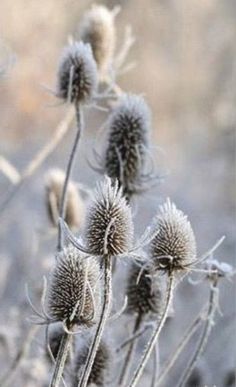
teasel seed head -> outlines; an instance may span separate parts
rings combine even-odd
[[[195,237],[190,223],[184,213],[176,208],[175,204],[168,199],[166,203],[160,207],[160,214],[158,214],[156,218],[157,222],[157,234],[151,242],[150,254],[153,265],[156,270],[163,270],[169,272],[176,270],[184,270],[190,266],[196,258],[196,246]]]
[[[119,103],[114,109],[109,118],[107,123],[109,131],[107,141],[107,146],[105,152],[105,158],[104,162],[105,166],[105,172],[109,177],[118,179],[123,188],[125,194],[130,195],[136,191],[136,186],[140,185],[140,183],[146,164],[146,159],[147,149],[149,146],[149,140],[151,116],[150,111],[145,101],[141,96],[130,94],[126,94],[121,97]]]
[[[109,69],[112,63],[115,48],[116,34],[114,22],[114,13],[104,6],[94,4],[90,10],[85,13],[81,22],[80,33],[81,40],[86,43],[90,43],[94,57],[95,61],[96,61],[100,77],[106,76]]]
[[[88,386],[106,386],[106,377],[110,367],[111,363],[112,356],[112,352],[111,348],[106,341],[102,339],[98,348],[89,378],[88,382]],[[88,353],[88,347],[84,346],[78,352],[76,356],[75,363],[75,375],[74,380],[73,387],[77,387],[78,383],[79,375],[82,367],[85,363]]]
[[[128,277],[127,282],[126,294],[128,298],[127,313],[130,314],[136,313],[143,316],[153,313],[157,314],[161,312],[162,300],[162,292],[161,285],[157,278],[152,276],[151,271],[148,267],[144,268],[132,263],[129,273]]]
[[[46,185],[46,198],[47,210],[49,218],[53,226],[57,228],[61,200],[64,182],[65,180],[65,174],[62,170],[58,169],[52,169],[47,173],[45,177]],[[70,228],[75,229],[79,228],[82,224],[84,219],[84,204],[75,184],[72,180],[68,183],[67,196],[65,219],[66,223],[68,224]]]
[[[64,48],[58,71],[58,88],[57,93],[58,97],[66,101],[77,104],[79,103],[88,102],[94,95],[97,89],[97,66],[92,53],[91,46],[82,42],[73,42],[73,43]]]
[[[65,322],[68,326],[77,324],[89,327],[95,323],[100,310],[100,270],[98,264],[94,257],[85,258],[78,250],[71,246],[67,246],[62,252],[58,253],[57,262],[52,274],[49,291],[48,302],[48,313],[55,322]]]
[[[86,245],[93,255],[101,255],[108,254],[113,256],[125,253],[131,248],[133,240],[133,226],[131,209],[124,196],[123,197],[122,189],[118,188],[118,181],[111,182],[113,181],[106,176],[104,182],[98,186],[94,199],[89,207],[85,222],[85,231]]]

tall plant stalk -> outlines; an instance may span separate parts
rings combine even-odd
[[[69,334],[65,332],[62,338],[57,356],[56,362],[54,370],[50,384],[50,387],[58,387],[60,384],[64,369],[66,360],[68,355],[72,338],[72,335]]]

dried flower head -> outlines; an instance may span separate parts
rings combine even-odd
[[[105,386],[107,373],[111,364],[112,352],[110,347],[105,340],[101,340],[100,344],[97,352],[95,358],[89,378],[88,382],[88,386],[92,385],[99,386]],[[88,353],[88,347],[84,346],[78,353],[75,360],[75,376],[74,380],[73,387],[78,387],[78,381],[81,368],[85,363]]]
[[[141,268],[134,263],[133,263],[130,270],[127,282],[127,287],[126,294],[128,298],[127,312],[130,314],[137,313],[144,316],[150,313],[161,313],[162,297],[162,293],[160,283],[158,283],[157,279],[152,276],[149,268]]]
[[[54,321],[59,321],[64,322],[68,325],[76,324],[89,326],[95,322],[100,308],[100,273],[99,266],[96,260],[91,257],[85,259],[79,251],[70,245],[58,254],[57,263],[52,274],[48,300],[48,310],[49,314]]]
[[[195,237],[190,223],[182,211],[178,210],[174,204],[168,199],[166,203],[160,207],[160,213],[157,217],[157,234],[151,243],[151,258],[155,269],[167,271],[178,270],[183,270],[192,264],[196,257],[196,246]]]
[[[46,182],[46,200],[48,215],[51,222],[53,226],[57,227],[58,220],[63,187],[65,179],[65,174],[62,170],[58,169],[52,169],[47,173],[45,178]],[[79,228],[83,222],[84,218],[84,204],[80,196],[76,186],[74,182],[70,181],[68,185],[67,192],[66,210],[65,215],[65,220],[71,228]]]
[[[114,22],[114,13],[104,6],[102,5],[93,5],[90,10],[85,13],[81,22],[80,32],[80,36],[83,41],[91,44],[92,49],[93,53],[100,75],[105,75],[107,72],[112,62],[114,53],[115,46],[116,34]]]
[[[105,154],[105,173],[112,178],[117,178],[123,187],[124,193],[129,195],[135,192],[137,187],[141,184],[142,176],[144,172],[146,161],[147,149],[149,145],[150,119],[150,111],[146,103],[142,97],[130,94],[127,94],[121,97],[120,101],[111,114],[108,121],[109,132],[107,142],[107,146]]]
[[[116,180],[113,185],[110,178],[106,177],[104,182],[98,186],[95,197],[88,210],[88,214],[86,218],[86,222],[85,235],[89,251],[95,255],[99,255],[108,254],[113,256],[127,252],[131,247],[133,239],[133,226],[131,210],[125,198],[122,194],[122,190],[118,188],[118,184]]]
[[[97,66],[92,53],[91,46],[82,42],[73,42],[73,43],[64,48],[64,49],[61,61],[59,65],[58,74],[58,97],[64,100],[72,103],[87,102],[93,97],[97,89]]]

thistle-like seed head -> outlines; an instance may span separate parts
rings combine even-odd
[[[88,382],[88,386],[105,386],[106,380],[106,376],[111,364],[112,352],[110,346],[103,339],[100,344],[97,352],[95,358],[89,378]],[[78,387],[78,378],[82,367],[85,363],[88,353],[88,347],[84,346],[78,353],[75,360],[75,376],[74,380],[73,387]]]
[[[50,220],[53,226],[57,227],[63,187],[65,179],[65,174],[62,170],[58,169],[52,169],[47,173],[45,178],[46,184],[46,202],[48,214]],[[66,223],[72,228],[79,228],[83,222],[84,218],[84,204],[80,196],[76,186],[74,182],[70,181],[68,185],[67,192],[67,196],[65,218]]]
[[[150,119],[151,121],[150,111],[146,103],[142,97],[136,95],[128,94],[121,97],[120,101],[111,114],[108,120],[108,124],[109,132],[107,142],[107,147],[105,153],[105,171],[108,176],[112,178],[117,178],[122,186],[125,194],[131,194],[135,192],[135,186],[140,184],[140,180],[146,164],[146,159],[147,149],[149,145]]]
[[[64,48],[63,54],[59,65],[58,74],[58,92],[57,90],[58,97],[66,101],[73,103],[87,102],[93,97],[97,89],[97,66],[92,53],[91,46],[82,42],[73,42],[73,43]]]
[[[147,315],[150,313],[160,313],[161,309],[162,301],[162,292],[161,287],[156,278],[153,277],[149,268],[143,269],[133,263],[130,270],[127,282],[127,287],[126,294],[128,298],[127,312],[130,314],[136,313],[143,316]]]
[[[53,271],[49,290],[48,305],[48,310],[49,314],[54,321],[58,321],[64,322],[68,325],[72,325],[75,324],[89,326],[95,322],[100,309],[100,270],[97,261],[91,257],[85,259],[78,250],[71,246],[69,246],[62,251],[58,255],[57,263]]]
[[[195,237],[190,223],[182,211],[178,210],[174,204],[168,199],[166,203],[160,207],[160,213],[157,217],[157,234],[151,243],[150,253],[154,269],[167,271],[178,270],[183,270],[189,266],[196,258],[196,246]]]
[[[108,254],[113,256],[125,253],[131,248],[133,240],[133,226],[131,210],[125,198],[122,194],[122,190],[118,188],[118,184],[116,180],[113,185],[110,178],[106,177],[104,182],[98,186],[94,199],[89,208],[86,219],[85,236],[87,242],[87,246],[93,255],[101,255]]]
[[[80,32],[80,36],[83,41],[90,44],[92,48],[93,53],[100,75],[106,75],[107,72],[112,62],[114,53],[115,46],[116,34],[114,22],[114,14],[109,9],[102,5],[93,5],[89,11],[85,13],[81,22]]]

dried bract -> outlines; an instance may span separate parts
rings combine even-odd
[[[86,221],[85,235],[89,251],[95,255],[101,255],[108,254],[113,256],[127,252],[131,248],[133,240],[133,225],[131,211],[130,207],[122,193],[122,190],[118,188],[118,184],[116,180],[113,185],[111,180],[107,176],[104,182],[98,186],[95,197],[88,210]]]
[[[97,66],[92,53],[91,46],[82,42],[73,42],[73,43],[64,48],[58,72],[58,88],[57,93],[58,97],[66,101],[73,103],[88,102],[94,95],[97,89]]]
[[[151,243],[150,253],[154,269],[168,271],[185,269],[192,264],[196,257],[196,246],[195,237],[190,223],[182,211],[178,210],[174,204],[168,199],[166,203],[160,207],[160,214],[157,215],[157,234]]]
[[[122,186],[125,194],[130,195],[136,191],[136,188],[142,184],[142,176],[145,170],[147,155],[147,150],[149,146],[149,141],[150,123],[151,117],[149,108],[143,98],[136,95],[128,94],[121,97],[120,101],[111,114],[108,121],[109,132],[107,142],[107,147],[105,153],[105,173],[112,178],[117,178]]]
[[[57,227],[62,194],[65,178],[65,174],[62,170],[58,169],[52,169],[47,173],[45,178],[46,184],[46,202],[48,214],[50,220],[53,226]],[[84,218],[84,204],[75,184],[73,181],[70,181],[68,185],[67,191],[67,195],[65,216],[65,220],[68,225],[72,228],[79,228],[83,222]]]
[[[48,312],[51,318],[55,321],[65,322],[68,326],[75,324],[89,326],[95,322],[100,309],[100,270],[97,261],[91,257],[85,259],[78,250],[71,246],[70,246],[61,251],[58,255],[57,263],[53,271],[49,290],[48,305]]]
[[[91,45],[95,61],[96,61],[100,76],[106,75],[111,65],[113,58],[115,46],[116,34],[114,22],[114,14],[109,9],[102,5],[93,5],[89,11],[85,13],[81,22],[80,32],[80,36],[83,41]]]

